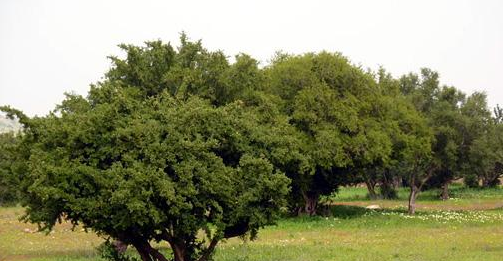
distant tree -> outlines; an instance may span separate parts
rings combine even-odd
[[[467,169],[474,174],[476,178],[476,181],[481,180],[482,187],[494,187],[501,183],[499,179],[503,174],[503,123],[500,118],[499,107],[496,107],[494,118],[488,123],[486,128],[484,128],[485,132],[474,140],[469,152],[469,156],[470,168]]]
[[[478,186],[479,180],[483,178],[476,173],[480,173],[480,167],[479,163],[480,158],[476,159],[474,157],[473,150],[478,150],[478,148],[473,148],[473,146],[478,146],[481,144],[475,145],[475,141],[482,139],[490,134],[491,130],[497,123],[497,118],[492,118],[490,110],[488,108],[486,95],[483,93],[475,92],[467,98],[461,109],[463,117],[462,126],[463,124],[462,138],[463,136],[461,158],[459,165],[464,170],[464,176],[465,184],[469,186]]]
[[[381,122],[381,131],[387,135],[391,141],[392,147],[390,155],[379,160],[366,165],[360,172],[367,186],[371,198],[379,198],[391,199],[397,197],[396,188],[401,185],[404,181],[423,179],[423,170],[425,162],[431,155],[431,144],[432,136],[426,120],[415,108],[401,88],[400,81],[395,79],[381,67],[376,76],[377,84],[382,95],[376,97],[374,103],[378,105],[372,115]],[[417,189],[423,186],[416,183],[416,190],[410,189],[414,194],[410,199],[409,209],[415,208],[415,199],[418,193]],[[414,184],[410,182],[406,183],[410,185]],[[378,194],[376,188],[379,188]]]
[[[432,175],[432,168],[431,164],[432,152],[431,146],[433,138],[433,133],[427,123],[427,120],[418,113],[411,104],[406,101],[398,99],[394,99],[393,106],[394,109],[391,117],[394,118],[398,128],[392,133],[393,151],[388,164],[385,165],[384,174],[400,177],[408,184],[410,191],[408,203],[408,212],[415,215],[416,204],[416,200],[426,182]]]
[[[448,187],[453,180],[464,177],[466,182],[472,180],[473,166],[470,153],[470,149],[476,139],[483,135],[490,117],[485,94],[477,92],[466,98],[462,92],[453,87],[439,85],[439,74],[428,69],[422,69],[420,76],[413,74],[403,76],[400,80],[400,89],[423,115],[428,119],[428,123],[433,132],[434,138],[432,142],[432,155],[429,168],[431,176],[427,181],[429,187],[442,187],[441,197],[446,200],[449,196]]]
[[[453,88],[440,86],[438,73],[424,67],[419,75],[411,73],[400,78],[400,90],[414,106],[421,116],[427,125],[416,125],[422,135],[413,135],[423,142],[422,146],[414,142],[412,148],[414,148],[412,155],[419,153],[420,157],[409,157],[408,163],[402,164],[405,171],[410,173],[405,174],[406,180],[410,187],[409,206],[409,214],[415,214],[415,200],[428,181],[433,178],[437,178],[443,181],[438,183],[444,184],[447,190],[447,185],[453,178],[453,171],[452,167],[457,163],[458,142],[456,131],[456,119],[460,115],[458,101],[463,98],[463,95]]]
[[[465,159],[465,150],[471,143],[466,140],[466,136],[464,132],[464,127],[465,119],[462,114],[461,107],[465,100],[465,95],[454,87],[449,87],[445,86],[440,88],[435,98],[435,102],[428,116],[430,124],[435,137],[432,147],[433,153],[433,159],[435,167],[432,178],[429,183],[434,186],[442,188],[441,198],[445,200],[449,198],[449,184],[454,180],[462,177],[463,171],[462,166]]]
[[[503,175],[503,128],[501,125],[491,129],[488,133],[475,141],[471,149],[471,154],[473,165],[473,170],[477,176],[482,180],[482,187],[494,187],[500,184],[499,178]]]

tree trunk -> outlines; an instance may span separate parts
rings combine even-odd
[[[482,187],[484,188],[488,188],[489,186],[489,180],[485,174],[484,177],[483,175],[481,179],[482,181]]]
[[[393,186],[395,190],[399,188],[401,186],[402,182],[402,177],[398,176],[394,176],[393,179]]]
[[[168,259],[156,249],[152,248],[149,244],[151,256],[156,260],[161,261],[168,261]]]
[[[366,180],[366,182],[365,180],[366,186],[368,190],[368,192],[370,199],[374,200],[377,199],[377,193],[375,191],[375,183],[369,182],[371,181]]]
[[[388,182],[386,181],[381,184],[380,192],[383,199],[395,199],[396,197],[396,192],[392,185]]]
[[[449,191],[448,187],[450,182],[449,181],[445,182],[442,186],[442,190],[441,197],[442,200],[448,200],[449,198]]]
[[[394,186],[393,180],[390,176],[389,169],[388,171],[387,169],[383,171],[382,176],[382,180],[380,189],[380,193],[383,199],[395,199],[397,196]]]
[[[145,247],[141,244],[133,244],[133,245],[136,249],[140,256],[142,260],[143,261],[154,261],[150,255]]]
[[[416,206],[415,203],[418,193],[418,189],[416,185],[415,184],[411,184],[410,191],[408,206],[408,212],[410,215],[414,215],[415,213]]]
[[[128,245],[127,244],[120,240],[115,240],[112,244],[117,252],[120,254],[121,254],[125,253],[128,247]]]
[[[185,258],[186,252],[185,246],[179,244],[173,243],[170,242],[171,247],[174,255],[174,261],[184,261],[187,259]]]
[[[201,256],[198,260],[199,261],[206,261],[210,260],[210,258],[218,242],[218,240],[217,238],[213,238],[210,242],[210,243],[206,250],[204,251],[203,252]]]
[[[316,214],[318,199],[319,201],[319,195],[312,193],[303,193],[304,201],[304,213],[308,214],[308,215],[312,216]]]
[[[482,177],[482,187],[485,188],[496,187],[500,184],[499,179],[500,175],[497,173],[490,173],[483,176]]]
[[[409,183],[410,191],[408,208],[408,212],[411,216],[415,214],[416,206],[416,200],[418,195],[421,191],[423,186],[432,176],[434,172],[435,168],[435,166],[430,166],[430,167],[427,171],[425,176],[424,177],[420,179],[415,172],[411,174],[410,173]]]
[[[408,212],[410,215],[414,215],[416,206],[415,203],[418,191],[418,187],[416,185],[416,174],[414,173],[415,174],[411,174],[409,181],[410,182],[409,187],[410,185],[410,192],[408,206]]]
[[[147,242],[136,242],[132,244],[136,249],[140,255],[142,261],[167,261],[169,260],[163,256],[157,249],[152,248],[150,244]]]

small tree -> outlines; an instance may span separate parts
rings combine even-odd
[[[426,181],[432,176],[431,159],[431,145],[433,137],[431,131],[426,122],[426,119],[419,114],[409,103],[396,98],[394,105],[396,107],[393,118],[398,119],[398,129],[393,135],[393,151],[388,168],[393,170],[396,174],[402,176],[409,186],[410,190],[408,205],[408,213],[415,214],[415,204],[417,197]]]
[[[433,177],[427,182],[434,187],[441,187],[442,191],[440,197],[444,200],[449,199],[449,186],[452,181],[461,177],[462,172],[463,160],[466,160],[464,151],[470,146],[471,142],[466,135],[462,135],[465,133],[464,129],[466,120],[463,116],[460,110],[461,105],[465,102],[465,95],[454,87],[443,86],[437,93],[435,101],[428,115],[429,122],[435,137],[432,147],[434,157],[433,160],[436,166],[433,170]]]

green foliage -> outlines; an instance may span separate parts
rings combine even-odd
[[[20,176],[18,175],[22,170],[17,157],[17,145],[19,142],[19,138],[15,136],[14,132],[8,132],[6,133],[0,133],[0,206],[4,205],[15,204],[19,200],[20,196],[20,192],[18,188],[20,181]]]
[[[279,54],[265,72],[268,82],[268,91],[282,98],[282,111],[290,117],[290,122],[303,138],[302,150],[308,157],[311,171],[307,172],[298,171],[287,173],[292,180],[292,196],[291,205],[298,210],[313,214],[316,206],[311,203],[316,202],[320,195],[327,195],[336,190],[338,185],[353,181],[352,172],[365,166],[388,160],[392,147],[390,135],[384,131],[389,123],[385,120],[386,116],[382,111],[381,94],[372,75],[353,65],[346,58],[339,54],[323,52],[317,54],[308,54],[297,56]]]
[[[131,97],[129,88],[116,88],[108,103],[92,106],[92,100],[86,105],[86,100],[76,96],[69,96],[54,114],[36,120],[37,125],[26,132],[26,138],[33,144],[29,161],[29,185],[25,186],[27,211],[26,220],[41,224],[43,229],[51,229],[60,218],[66,218],[76,225],[80,224],[101,234],[108,235],[132,245],[140,251],[151,240],[166,240],[173,246],[182,247],[185,259],[191,260],[204,249],[197,234],[200,229],[206,229],[209,240],[214,240],[251,233],[252,238],[261,226],[269,223],[275,218],[287,192],[288,181],[284,175],[276,171],[268,159],[261,152],[260,137],[266,126],[256,129],[259,125],[252,113],[236,102],[216,109],[205,101],[194,97],[184,101],[171,97],[167,91],[155,98],[140,100]]]
[[[426,118],[434,138],[431,143],[432,157],[426,165],[424,179],[418,177],[421,181],[420,188],[425,181],[429,187],[444,187],[442,195],[444,199],[448,198],[448,186],[453,180],[465,176],[470,166],[470,156],[469,152],[473,142],[485,127],[489,114],[485,96],[477,92],[465,99],[465,94],[453,87],[439,86],[439,74],[428,69],[421,69],[421,76],[411,74],[404,76],[400,79],[400,89],[415,106],[418,111]]]
[[[97,247],[97,250],[101,258],[105,260],[114,261],[140,261],[136,258],[131,256],[124,253],[120,253],[109,239],[108,239]]]
[[[490,126],[485,134],[476,139],[470,149],[471,169],[476,176],[482,180],[482,187],[494,187],[500,184],[499,178],[503,175],[503,124],[498,123]]]
[[[22,187],[24,193],[23,204],[27,206],[25,221],[37,223],[42,230],[50,230],[60,219],[67,219],[75,225],[79,224],[102,235],[110,236],[136,248],[143,260],[164,260],[161,254],[150,246],[150,241],[167,241],[173,250],[175,260],[208,260],[219,240],[237,236],[255,237],[259,228],[274,221],[285,202],[289,181],[280,170],[295,164],[304,169],[303,156],[298,152],[299,141],[294,137],[285,139],[293,129],[270,101],[268,95],[259,93],[254,89],[260,78],[256,61],[245,55],[239,55],[231,66],[221,52],[208,52],[202,48],[200,42],[190,42],[182,35],[182,46],[177,50],[159,41],[146,43],[146,47],[120,45],[127,53],[126,59],[112,58],[114,65],[104,80],[91,88],[88,98],[69,94],[53,113],[44,117],[23,120],[26,127],[22,142],[30,145],[26,161],[29,171]],[[246,102],[234,99],[231,95],[241,96]],[[206,232],[203,239],[198,234],[201,230]],[[22,114],[12,110],[13,115]]]
[[[170,95],[186,98],[194,94],[210,100],[214,105],[223,105],[248,95],[262,85],[263,80],[256,60],[245,54],[236,55],[236,60],[233,64],[229,63],[226,56],[220,51],[212,52],[205,49],[200,41],[192,42],[183,32],[180,38],[181,44],[176,50],[169,43],[165,44],[160,41],[146,42],[144,47],[122,44],[118,46],[126,53],[126,57],[122,59],[111,55],[112,68],[106,75],[106,82],[113,82],[125,86],[134,87],[140,96],[147,97],[155,96],[166,90]],[[106,93],[90,91],[97,103],[107,99]]]
[[[498,106],[493,117],[488,110],[485,93],[475,93],[467,97],[454,87],[440,86],[438,72],[422,68],[419,75],[411,73],[396,80],[382,68],[375,73],[355,65],[339,53],[322,52],[299,55],[277,54],[268,66],[260,69],[258,61],[245,54],[238,54],[232,64],[222,51],[207,51],[200,41],[191,41],[182,33],[179,48],[157,41],[146,42],[144,46],[120,45],[125,54],[123,58],[111,56],[112,66],[102,81],[92,85],[87,97],[70,94],[48,116],[29,118],[17,109],[0,107],[11,118],[17,117],[24,127],[22,135],[4,134],[0,136],[0,203],[17,200],[21,196],[27,212],[23,220],[39,224],[41,230],[49,230],[62,219],[133,246],[144,260],[168,260],[150,242],[169,242],[175,260],[210,260],[217,243],[224,239],[238,236],[254,238],[261,227],[273,223],[285,205],[293,212],[315,214],[319,200],[336,192],[339,186],[364,182],[371,197],[397,198],[402,196],[398,187],[402,182],[410,186],[410,207],[424,185],[445,188],[455,179],[462,177],[476,184],[480,178],[485,186],[495,186],[503,171],[502,111]],[[102,249],[104,258],[125,259],[105,244]],[[348,209],[348,215],[361,213],[360,209]]]
[[[404,179],[409,182],[414,178],[410,175],[422,175],[427,164],[431,158],[431,145],[433,138],[431,129],[430,129],[424,116],[416,110],[409,100],[409,96],[400,93],[400,82],[395,80],[382,69],[380,69],[378,77],[378,85],[381,91],[384,95],[381,99],[380,119],[383,127],[382,131],[388,135],[392,145],[392,149],[390,155],[383,161],[367,166],[363,175],[365,180],[368,185],[380,183],[380,193],[383,198],[392,199],[397,196],[396,189],[397,183]]]

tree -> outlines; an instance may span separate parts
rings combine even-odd
[[[379,105],[374,103],[375,99],[379,99],[379,93],[372,75],[358,67],[351,65],[348,59],[339,54],[323,52],[317,54],[312,53],[296,56],[278,54],[270,66],[266,69],[267,91],[280,97],[283,101],[282,111],[290,117],[290,122],[300,133],[304,144],[302,150],[308,157],[311,171],[297,171],[287,172],[292,182],[291,207],[299,212],[303,212],[311,215],[315,214],[318,201],[321,195],[327,195],[335,191],[338,186],[347,182],[353,171],[353,166],[364,166],[387,157],[391,151],[391,143],[387,134],[382,132],[382,121],[371,112],[379,111]]]
[[[403,178],[409,186],[410,192],[408,202],[408,210],[409,214],[415,214],[416,202],[417,197],[425,183],[432,176],[431,158],[432,156],[431,147],[433,136],[425,118],[418,113],[411,104],[404,99],[396,98],[393,103],[391,118],[398,119],[396,122],[398,128],[392,133],[393,151],[388,164],[386,166],[388,172]]]
[[[442,162],[439,156],[438,150],[444,148],[441,146],[437,146],[437,133],[435,130],[435,122],[431,117],[438,105],[438,98],[442,90],[439,85],[439,77],[438,73],[426,68],[422,68],[420,76],[411,73],[400,78],[400,90],[414,106],[419,115],[412,118],[413,128],[407,128],[405,133],[403,151],[401,155],[403,159],[399,169],[403,174],[410,190],[408,209],[409,214],[415,214],[415,202],[419,194],[428,180],[433,177]]]
[[[175,49],[169,43],[164,45],[161,41],[147,42],[144,47],[129,45],[119,45],[126,54],[125,58],[111,57],[113,65],[110,71],[106,75],[106,82],[113,82],[132,87],[138,93],[139,99],[146,99],[165,90],[173,96],[182,99],[195,95],[208,100],[215,106],[220,106],[237,101],[249,110],[254,112],[260,124],[256,125],[257,130],[263,129],[263,134],[256,137],[261,140],[262,153],[272,160],[274,165],[290,176],[312,171],[309,162],[310,156],[303,152],[304,142],[302,135],[292,127],[287,116],[280,110],[284,101],[266,89],[266,78],[263,71],[258,68],[258,61],[245,54],[240,54],[235,57],[235,62],[231,64],[222,52],[212,52],[205,49],[200,41],[191,42],[183,32],[180,38],[181,46]],[[103,90],[95,91],[93,87],[91,93],[95,102],[106,102],[110,94]],[[274,130],[282,135],[271,135],[270,130]]]
[[[498,118],[496,113],[493,123],[492,121],[486,130],[488,131],[473,141],[473,145],[471,146],[469,151],[471,166],[470,170],[473,171],[478,179],[482,180],[482,187],[494,187],[501,183],[499,179],[503,174],[503,124]]]
[[[408,96],[417,109],[428,119],[428,123],[433,132],[434,138],[432,142],[432,155],[430,164],[431,176],[426,181],[429,188],[436,187],[442,187],[441,199],[449,199],[448,187],[453,180],[464,177],[467,182],[471,162],[469,152],[474,140],[481,135],[486,125],[489,114],[486,101],[485,95],[481,93],[475,93],[465,99],[465,94],[453,87],[439,85],[439,74],[428,69],[421,69],[421,76],[410,74],[401,78],[401,91]]]
[[[63,219],[134,246],[144,260],[168,260],[150,246],[150,241],[167,241],[173,251],[175,260],[208,260],[218,241],[228,237],[242,236],[249,232],[253,238],[260,227],[273,221],[284,202],[288,181],[253,145],[253,118],[238,104],[234,103],[221,108],[214,108],[202,99],[194,98],[183,101],[173,98],[165,92],[158,97],[142,101],[132,98],[127,92],[131,90],[109,86],[102,86],[115,89],[110,103],[92,105],[92,97],[88,100],[78,96],[69,96],[54,113],[46,117],[33,119],[26,131],[25,137],[32,145],[28,163],[30,175],[26,178],[24,204],[28,208],[24,220],[40,224],[42,230],[51,229],[57,221]],[[204,229],[208,242],[206,246],[196,234]]]
[[[159,41],[145,43],[146,47],[120,45],[127,53],[125,60],[113,57],[113,65],[103,81],[92,86],[87,98],[70,94],[49,116],[29,118],[19,111],[6,107],[1,108],[11,116],[17,116],[25,127],[21,143],[26,145],[22,155],[29,174],[24,177],[21,186],[23,193],[22,202],[27,211],[23,220],[39,224],[41,230],[49,230],[58,222],[65,219],[73,223],[133,246],[144,260],[168,260],[150,242],[166,242],[171,246],[174,260],[209,260],[218,242],[227,238],[247,235],[253,238],[260,227],[272,223],[286,202],[289,180],[280,169],[306,168],[303,155],[297,152],[301,140],[289,134],[293,129],[273,105],[275,97],[257,92],[254,86],[260,78],[256,61],[242,54],[232,66],[220,52],[208,52],[201,47],[200,42],[190,42],[182,35],[182,46],[177,50]],[[205,237],[198,236],[203,230]]]
[[[495,114],[495,118],[491,118],[491,113],[488,108],[486,95],[483,93],[475,92],[467,98],[465,103],[461,106],[461,113],[463,117],[462,125],[463,127],[462,135],[463,139],[462,154],[461,152],[462,157],[459,164],[464,173],[465,184],[469,186],[478,186],[479,180],[483,177],[476,174],[480,174],[480,162],[477,160],[484,160],[475,156],[473,152],[480,149],[481,142],[485,137],[490,136],[493,128],[498,125],[497,114]],[[479,140],[478,145],[475,144],[476,140]],[[472,147],[476,145],[476,149]]]
[[[438,90],[434,103],[428,115],[429,121],[435,137],[432,149],[433,151],[433,163],[435,167],[432,178],[428,181],[429,185],[438,186],[442,188],[441,198],[446,201],[449,197],[448,188],[450,183],[454,180],[461,177],[463,172],[462,167],[464,158],[464,148],[469,147],[470,143],[463,135],[465,119],[461,112],[461,107],[465,101],[465,95],[454,87],[450,87],[444,86]]]
[[[366,185],[371,199],[375,199],[379,197],[387,199],[392,199],[397,197],[396,189],[402,182],[403,177],[399,170],[400,164],[403,159],[400,153],[402,146],[398,143],[403,142],[400,138],[405,133],[412,131],[414,124],[408,121],[411,117],[421,119],[417,112],[403,94],[401,94],[399,81],[393,78],[384,68],[380,68],[376,75],[377,86],[381,95],[375,98],[374,104],[378,104],[372,114],[372,117],[377,118],[380,123],[381,131],[386,134],[392,145],[392,149],[389,155],[357,169]],[[376,188],[380,188],[378,195]]]

